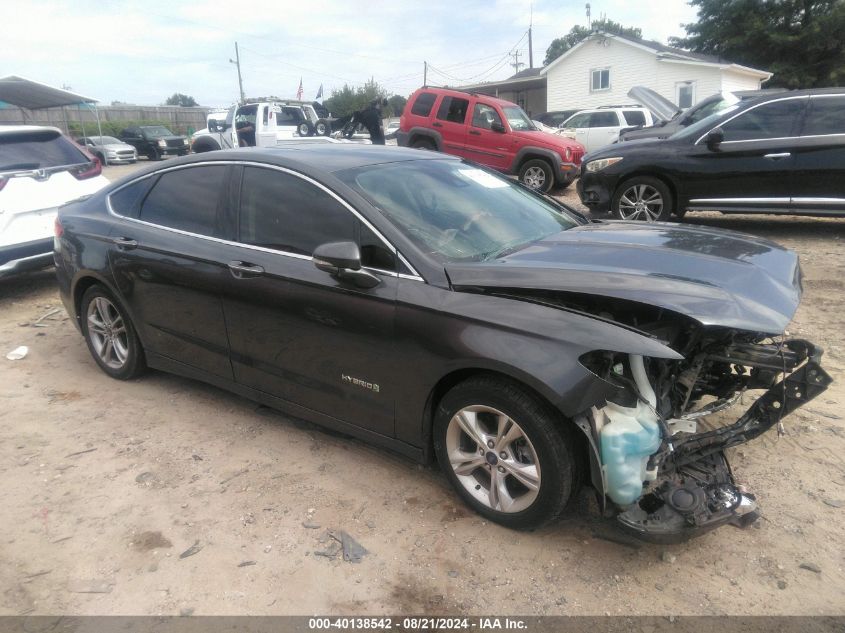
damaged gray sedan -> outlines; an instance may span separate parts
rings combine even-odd
[[[450,156],[400,148],[311,145],[271,150],[227,151],[181,159],[133,175],[95,195],[62,207],[56,227],[55,258],[61,296],[101,370],[116,379],[134,378],[148,366],[198,379],[424,461],[435,456],[458,494],[479,513],[509,528],[533,529],[561,516],[579,485],[593,485],[605,512],[638,537],[661,542],[679,541],[726,524],[747,525],[760,515],[754,495],[735,483],[724,450],[760,436],[828,387],[831,380],[820,365],[821,349],[784,334],[802,295],[798,257],[773,243],[739,233],[655,223],[595,222],[510,180]],[[737,402],[745,392],[753,403],[743,412]]]

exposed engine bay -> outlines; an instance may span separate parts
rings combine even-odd
[[[706,327],[692,319],[654,306],[604,298],[520,290],[517,298],[577,311],[646,333],[681,354],[682,360],[657,359],[613,352],[593,352],[580,359],[586,368],[618,389],[603,407],[596,406],[575,421],[588,437],[592,453],[591,475],[606,512],[613,513],[624,528],[643,540],[666,543],[682,541],[725,524],[747,526],[761,515],[754,495],[735,483],[724,450],[751,440],[780,424],[784,417],[824,391],[833,381],[820,365],[822,351],[807,341],[722,327]],[[735,422],[714,427],[709,416],[732,407],[753,390],[765,390]]]
[[[617,397],[601,408],[593,407],[587,420],[601,464],[601,488],[618,511],[617,517],[622,526],[643,539],[662,542],[681,541],[727,523],[745,527],[759,517],[755,496],[736,484],[724,452],[727,448],[744,443],[779,425],[784,417],[824,391],[833,380],[820,366],[821,351],[806,341],[759,337],[736,331],[708,332],[703,330],[690,337],[683,349],[684,361],[670,361],[609,353],[592,355],[587,365],[604,379],[621,387]],[[735,404],[747,390],[766,390],[734,423],[713,428],[705,423],[708,417]]]

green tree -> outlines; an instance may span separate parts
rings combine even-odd
[[[406,98],[400,95],[393,95],[388,98],[388,106],[385,111],[386,116],[391,117],[397,117],[401,115],[407,102]]]
[[[626,27],[612,20],[606,19],[593,20],[591,29],[578,25],[574,26],[567,35],[553,40],[547,50],[544,65],[547,65],[595,32],[599,31],[607,33],[618,34],[639,39],[642,35],[641,28]]]
[[[198,105],[193,97],[180,93],[175,93],[166,99],[165,105],[186,107],[193,107]]]
[[[717,56],[731,62],[767,70],[773,73],[773,77],[765,86],[793,88],[808,88],[841,85],[845,79],[845,3],[841,0],[691,0],[690,4],[698,9],[697,22],[684,25],[687,36],[682,38],[670,38],[670,44],[698,52]]]
[[[363,108],[375,99],[388,99],[388,91],[379,85],[376,81],[372,79],[362,86],[352,87],[345,83],[341,89],[334,89],[331,96],[324,101],[324,106],[331,112],[333,117],[343,117]],[[388,105],[383,112],[387,116],[391,116],[391,112],[397,112],[395,108],[399,105],[401,99],[401,107],[404,107],[405,98],[395,95],[388,100]]]

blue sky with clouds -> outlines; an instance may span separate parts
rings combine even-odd
[[[528,63],[527,29],[533,5],[534,64],[539,67],[551,40],[568,32],[575,24],[586,24],[584,0],[471,0],[389,1],[312,0],[303,2],[251,0],[4,0],[0,37],[4,48],[0,63],[0,76],[15,74],[56,86],[67,85],[77,92],[108,104],[114,100],[147,105],[159,104],[176,91],[191,95],[202,105],[225,106],[238,98],[237,73],[229,59],[234,57],[234,40],[239,42],[246,96],[276,95],[285,98],[294,98],[301,76],[305,98],[313,98],[322,83],[325,97],[345,83],[360,84],[372,77],[391,91],[405,96],[423,83],[423,60],[432,65],[428,83],[464,83],[505,78],[514,72],[508,52],[519,49],[522,62]],[[664,42],[671,35],[683,35],[681,24],[695,20],[695,11],[683,0],[637,3],[621,0],[599,0],[590,2],[593,19],[605,14],[610,19],[642,29],[643,37]]]

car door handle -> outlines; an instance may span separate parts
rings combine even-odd
[[[256,277],[262,275],[264,272],[264,268],[260,266],[251,264],[236,260],[229,262],[228,267],[233,276],[238,279]]]
[[[471,135],[481,136],[481,132],[474,130],[469,130],[468,134],[469,133]]]
[[[127,250],[131,250],[138,247],[138,242],[132,238],[126,237],[117,237],[112,239],[112,242],[122,249]]]
[[[764,158],[772,160],[778,160],[792,156],[790,152],[784,152],[782,153],[776,153],[768,154],[764,155]]]
[[[441,123],[435,122],[433,122],[432,125],[434,127],[443,127]]]

